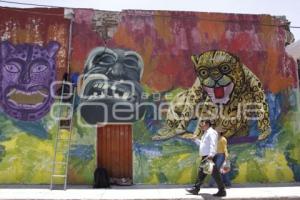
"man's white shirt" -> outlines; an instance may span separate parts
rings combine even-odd
[[[199,139],[196,139],[196,142],[199,146],[199,155],[202,156],[207,156],[214,157],[214,156],[216,153],[217,149],[218,133],[211,127],[209,127],[204,133],[199,141]]]

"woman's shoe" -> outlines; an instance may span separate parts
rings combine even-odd
[[[226,191],[224,190],[220,190],[215,194],[212,195],[218,197],[222,197],[226,196]]]

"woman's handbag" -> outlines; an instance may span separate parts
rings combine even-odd
[[[230,160],[226,159],[223,164],[220,170],[221,173],[224,174],[229,172],[231,167],[231,165]]]

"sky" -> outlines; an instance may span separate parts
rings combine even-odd
[[[294,35],[296,41],[300,40],[300,13],[300,1],[296,0],[125,0],[84,0],[6,0],[16,2],[47,5],[77,8],[90,8],[102,10],[120,11],[126,9],[158,10],[167,10],[188,11],[211,12],[232,13],[255,14],[268,14],[276,16],[285,16],[291,22],[291,26],[297,26],[298,28],[291,28],[291,31]],[[5,3],[0,1],[0,6],[19,7],[29,7],[22,5]]]

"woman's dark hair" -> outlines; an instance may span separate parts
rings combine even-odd
[[[69,77],[69,74],[67,72],[63,74],[63,79],[64,81],[68,81]]]
[[[210,120],[204,120],[205,124],[208,124],[209,126],[210,128],[212,124]]]

